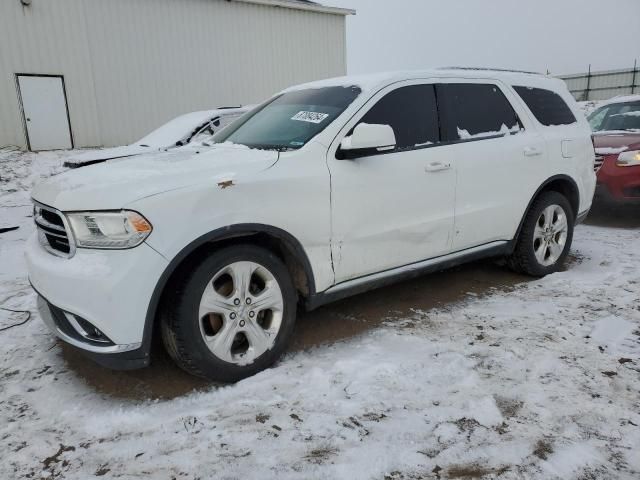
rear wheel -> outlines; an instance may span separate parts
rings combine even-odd
[[[543,276],[557,271],[561,269],[568,255],[572,241],[574,225],[574,214],[568,200],[561,193],[550,191],[541,194],[533,203],[525,218],[514,252],[508,261],[514,270],[534,276]]]
[[[285,351],[293,330],[296,312],[296,294],[287,270],[280,259],[267,250],[249,245],[242,245],[222,249],[212,254],[183,277],[162,318],[162,336],[167,351],[182,368],[191,373],[211,380],[230,382],[250,376],[272,365]]]

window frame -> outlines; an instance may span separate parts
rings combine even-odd
[[[389,84],[372,95],[361,107],[344,125],[335,138],[335,151],[332,156],[338,160],[353,159],[366,157],[404,153],[431,148],[488,140],[494,140],[524,133],[531,127],[528,116],[523,116],[522,108],[518,101],[523,101],[520,97],[515,95],[504,85],[497,80],[484,78],[450,78],[430,78],[405,80]],[[378,151],[355,152],[347,154],[340,149],[341,141],[351,134],[354,129],[374,106],[388,94],[398,89],[414,85],[433,85],[436,101],[439,141],[431,144],[416,146],[409,148]],[[439,101],[436,86],[440,84],[478,84],[495,86],[501,92],[513,110],[518,120],[520,127],[520,131],[516,133],[506,134],[499,133],[494,135],[472,138],[443,141],[443,131],[441,111],[442,107]]]

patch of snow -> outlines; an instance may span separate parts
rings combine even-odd
[[[635,111],[630,111],[618,114],[611,115],[612,117],[615,116],[640,116],[640,110],[633,110]]]
[[[640,129],[628,129],[626,130],[601,130],[593,132],[592,134],[598,136],[598,135],[607,136],[622,136],[626,135],[630,133],[635,133],[640,132]]]
[[[457,132],[460,139],[474,139],[479,138],[492,137],[500,135],[508,135],[517,133],[520,131],[520,127],[517,125],[511,128],[508,127],[503,123],[499,131],[495,131],[479,132],[474,134],[470,134],[468,130],[457,127]]]
[[[567,479],[574,478],[584,472],[585,468],[600,465],[604,459],[595,445],[591,442],[582,442],[569,445],[554,453],[544,465],[545,470],[555,478]]]
[[[610,147],[601,147],[595,148],[595,153],[601,155],[609,155],[618,154],[628,149],[627,145],[622,147],[616,147],[618,148]]]
[[[606,352],[612,355],[625,355],[638,356],[637,336],[633,334],[637,328],[637,324],[614,315],[612,315],[601,319],[595,323],[594,327],[591,334],[591,338],[607,351]]]
[[[599,102],[599,106],[621,103],[637,102],[640,101],[640,95],[634,94],[636,95],[623,95]]]
[[[594,111],[600,107],[604,103],[601,101],[581,101],[577,103],[578,107],[585,117],[590,115]]]

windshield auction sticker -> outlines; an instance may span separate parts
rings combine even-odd
[[[307,122],[311,123],[318,124],[325,120],[329,115],[324,113],[304,111],[300,111],[290,119],[293,120]]]

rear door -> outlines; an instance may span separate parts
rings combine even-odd
[[[454,213],[455,173],[451,165],[441,155],[439,144],[439,128],[434,85],[421,82],[403,82],[383,89],[343,128],[328,152],[328,164],[331,176],[332,250],[336,283],[450,253]],[[391,125],[395,133],[397,144],[395,149],[352,159],[340,159],[336,155],[340,141],[351,133],[359,123]]]
[[[565,85],[560,80],[558,86],[549,86],[558,90],[514,85],[514,90],[531,112],[540,129],[544,132],[552,175],[562,174],[570,177],[577,183],[580,194],[577,214],[590,208],[595,186],[594,164],[595,156],[591,136],[591,130],[588,123],[582,114],[576,110],[575,102]],[[568,106],[574,104],[574,111]],[[607,128],[617,128],[615,124]]]
[[[438,103],[440,110],[443,141],[447,145],[441,147],[454,166],[457,177],[457,190],[455,204],[455,224],[452,250],[457,251],[501,240],[510,240],[515,234],[523,214],[534,192],[548,176],[546,143],[526,114],[519,112],[512,92],[496,81],[455,79],[437,84]]]

